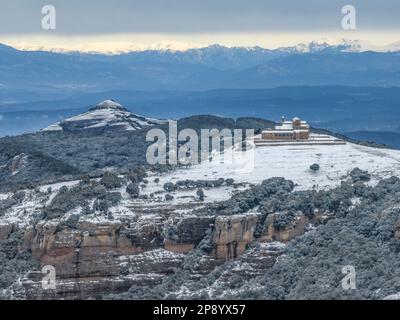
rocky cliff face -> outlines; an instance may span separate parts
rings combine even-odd
[[[43,276],[38,270],[29,274],[21,281],[26,291],[26,297],[30,299],[52,299],[57,298],[76,299],[96,297],[109,293],[116,293],[128,290],[132,285],[153,286],[161,281],[164,276],[173,273],[174,269],[181,266],[184,255],[193,249],[204,236],[206,231],[210,228],[210,217],[201,218],[191,217],[181,218],[177,226],[177,232],[171,240],[164,233],[164,225],[166,221],[155,217],[151,219],[147,218],[140,221],[112,221],[94,222],[82,221],[72,228],[67,226],[60,229],[59,224],[48,221],[40,221],[34,226],[28,226],[24,231],[24,238],[19,250],[28,250],[41,266],[49,265],[54,267],[56,272],[57,286],[55,290],[44,290],[40,287]],[[2,225],[0,229],[0,235],[2,239],[6,239],[14,229],[14,225]]]
[[[283,227],[277,227],[275,223],[280,213],[275,213],[267,216],[266,223],[267,227],[265,233],[261,237],[261,241],[274,241],[287,242],[301,235],[305,232],[306,227],[310,222],[304,214],[299,214],[295,216],[293,220],[289,222]]]
[[[223,261],[233,259],[239,256],[245,251],[247,246],[254,240],[254,233],[258,218],[258,214],[251,214],[247,215],[220,216],[216,218],[213,239],[215,247],[215,253],[216,259],[223,260]]]
[[[301,235],[305,232],[307,226],[310,222],[305,215],[300,213],[291,221],[283,227],[277,227],[275,222],[280,213],[269,214],[266,219],[266,225],[262,234],[258,237],[255,236],[255,231],[261,216],[258,212],[252,214],[225,216],[220,216],[215,219],[215,227],[213,239],[215,246],[215,255],[216,259],[225,261],[236,258],[245,252],[249,245],[256,240],[263,242],[271,242],[276,241],[284,243],[289,241]]]
[[[15,228],[15,226],[11,223],[9,224],[1,224],[0,227],[0,240],[6,240]]]
[[[92,297],[100,297],[105,294],[127,291],[131,286],[154,286],[161,283],[162,279],[174,273],[176,269],[182,268],[185,255],[195,248],[204,237],[208,229],[212,231],[212,251],[197,265],[196,274],[203,275],[212,271],[216,266],[239,257],[245,253],[251,243],[255,240],[254,233],[260,214],[245,214],[241,215],[210,217],[192,217],[180,218],[176,228],[176,233],[172,236],[164,233],[165,221],[148,220],[148,224],[133,223],[117,221],[99,222],[80,222],[74,228],[66,227],[61,229],[56,223],[41,221],[34,226],[26,228],[23,242],[20,249],[28,249],[34,258],[39,261],[41,266],[50,265],[56,269],[56,289],[42,290],[41,283],[43,276],[38,270],[29,274],[21,281],[28,299],[86,299]],[[302,216],[297,222],[283,230],[275,230],[271,219],[264,235],[259,240],[263,242],[279,241],[286,242],[303,232],[306,220]],[[250,274],[255,270],[263,270],[272,263],[274,255],[268,254],[258,257],[247,254],[243,259],[252,266]],[[9,225],[0,227],[1,235],[4,239],[12,232],[13,226]]]
[[[400,240],[400,220],[396,223],[395,228],[395,238],[398,240]]]

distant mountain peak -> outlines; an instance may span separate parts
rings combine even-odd
[[[89,110],[108,109],[113,109],[122,110],[126,111],[127,109],[125,108],[120,104],[114,100],[112,99],[108,100],[105,100],[101,102],[94,107]]]
[[[321,39],[299,44],[293,46],[278,48],[277,50],[285,51],[291,53],[320,53],[329,51],[342,52],[352,52],[375,51],[385,51],[384,48],[379,47],[366,41],[349,39],[341,38],[343,39],[325,38],[321,38]]]
[[[70,132],[93,131],[133,131],[142,129],[146,127],[165,123],[167,121],[157,119],[149,118],[134,114],[117,102],[113,100],[106,100],[101,102],[84,113],[67,119],[51,125],[48,127],[41,130],[44,131],[63,131]]]

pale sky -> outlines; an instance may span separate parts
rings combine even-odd
[[[273,48],[327,38],[340,38],[364,40],[377,45],[385,45],[400,40],[400,0],[394,0],[300,0],[160,0],[0,0],[0,42],[22,48],[33,47],[97,50],[106,46],[111,50],[119,47],[144,48],[161,44],[176,48],[197,47],[217,43],[228,46],[259,46]],[[341,29],[342,6],[350,4],[356,8],[357,28],[354,32]],[[45,30],[41,29],[42,7],[50,4],[56,8],[56,30]]]

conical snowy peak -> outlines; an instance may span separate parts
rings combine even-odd
[[[165,123],[167,121],[157,119],[149,118],[137,115],[129,111],[120,104],[112,100],[106,100],[91,108],[85,113],[75,116],[54,124],[42,130],[43,131],[64,131],[68,132],[91,131],[130,131],[139,130],[149,126],[152,126]]]
[[[113,100],[106,100],[96,105],[92,110],[97,109],[111,109],[126,110],[126,109],[122,107],[122,105]]]

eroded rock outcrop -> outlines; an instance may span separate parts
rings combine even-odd
[[[215,219],[215,229],[213,239],[215,246],[215,255],[218,260],[227,260],[234,259],[245,251],[248,244],[254,240],[254,232],[257,224],[258,216],[257,214],[249,214],[245,215],[220,216]]]
[[[264,230],[260,237],[255,237],[255,231],[260,218],[261,214],[256,213],[249,214],[226,216],[220,216],[216,218],[213,240],[215,247],[215,255],[218,260],[228,260],[233,259],[239,256],[246,250],[247,246],[255,240],[263,242],[279,241],[280,242],[287,242],[304,233],[308,224],[310,223],[306,216],[300,213],[295,216],[283,226],[277,225],[276,221],[283,213],[279,213],[269,214],[266,218]]]
[[[0,240],[4,240],[7,239],[14,229],[16,227],[12,224],[0,224]]]
[[[27,231],[25,239],[25,244],[31,251],[34,258],[38,260],[44,265],[51,265],[55,267],[59,278],[85,277],[94,276],[107,276],[118,275],[118,270],[114,267],[113,258],[115,255],[139,252],[142,250],[129,245],[129,240],[124,236],[119,235],[118,231],[121,226],[120,223],[107,223],[95,225],[86,223],[79,225],[77,229],[67,228],[61,230],[57,230],[58,225],[47,222],[40,222],[34,228]]]
[[[213,221],[210,217],[201,218],[197,217],[182,217],[177,224],[174,240],[167,238],[164,230],[165,219],[161,216],[153,216],[131,221],[82,221],[73,226],[69,226],[49,221],[40,221],[34,226],[26,229],[23,243],[20,248],[28,250],[32,253],[33,258],[39,261],[40,265],[49,265],[55,267],[57,282],[56,290],[42,290],[41,281],[44,275],[39,272],[34,272],[28,275],[23,281],[27,297],[43,299],[52,298],[77,299],[84,299],[98,296],[107,292],[112,292],[116,293],[128,290],[132,285],[143,286],[153,286],[160,283],[163,277],[172,273],[175,268],[180,268],[185,254],[193,249],[203,237]],[[5,235],[9,230],[4,228]]]
[[[400,240],[400,221],[398,221],[395,226],[395,238],[398,240]]]
[[[267,216],[266,221],[266,229],[260,240],[265,241],[274,241],[287,242],[291,240],[304,233],[306,227],[310,222],[304,214],[298,214],[289,222],[283,227],[278,227],[275,223],[281,213],[275,213]]]
[[[165,235],[164,248],[170,251],[180,253],[187,253],[191,251],[204,237],[206,231],[210,229],[214,222],[215,218],[212,217],[184,216],[169,220],[169,225],[166,229],[167,231]]]

